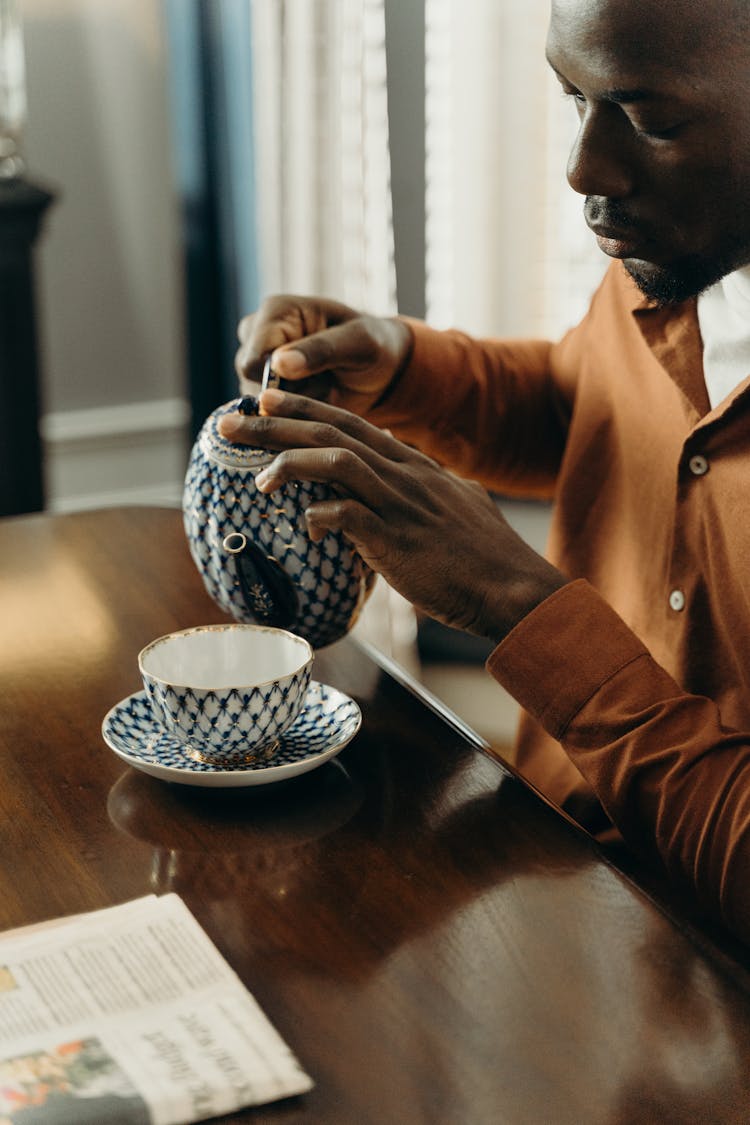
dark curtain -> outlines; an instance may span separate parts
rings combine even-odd
[[[214,407],[237,394],[233,363],[238,317],[258,306],[259,292],[254,196],[255,179],[250,4],[245,0],[163,0],[169,48],[173,150],[176,180],[181,204],[187,334],[186,349],[194,434]]]

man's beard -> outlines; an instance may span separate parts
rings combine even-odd
[[[706,262],[699,259],[685,260],[677,266],[669,268],[657,266],[649,263],[626,259],[623,263],[627,271],[643,295],[661,307],[678,305],[689,299],[696,297],[717,282],[736,267],[732,265],[721,265],[717,262]]]

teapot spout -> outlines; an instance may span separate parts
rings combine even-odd
[[[235,582],[248,613],[261,624],[277,628],[289,629],[294,625],[299,613],[299,597],[294,583],[278,561],[272,556],[267,555],[241,532],[233,532],[224,538],[222,546],[234,563]]]

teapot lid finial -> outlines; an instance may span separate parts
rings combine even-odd
[[[252,447],[230,441],[222,435],[218,428],[218,422],[224,415],[238,411],[243,412],[244,399],[235,399],[217,408],[205,422],[198,439],[201,450],[206,457],[227,467],[237,469],[257,469],[273,460],[274,454],[263,448]]]

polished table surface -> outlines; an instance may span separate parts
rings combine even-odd
[[[171,630],[225,619],[208,599],[188,554],[177,511],[133,508],[59,516],[0,519],[0,929],[115,904],[152,892],[178,891],[316,1082],[312,1093],[221,1120],[336,1125],[581,1125],[750,1122],[750,993],[747,959],[719,939],[643,892],[579,832],[351,639],[317,653],[314,676],[354,696],[363,710],[363,727],[334,763],[274,787],[222,790],[172,786],[128,768],[101,740],[101,720],[112,705],[141,686],[135,657],[144,643]]]

